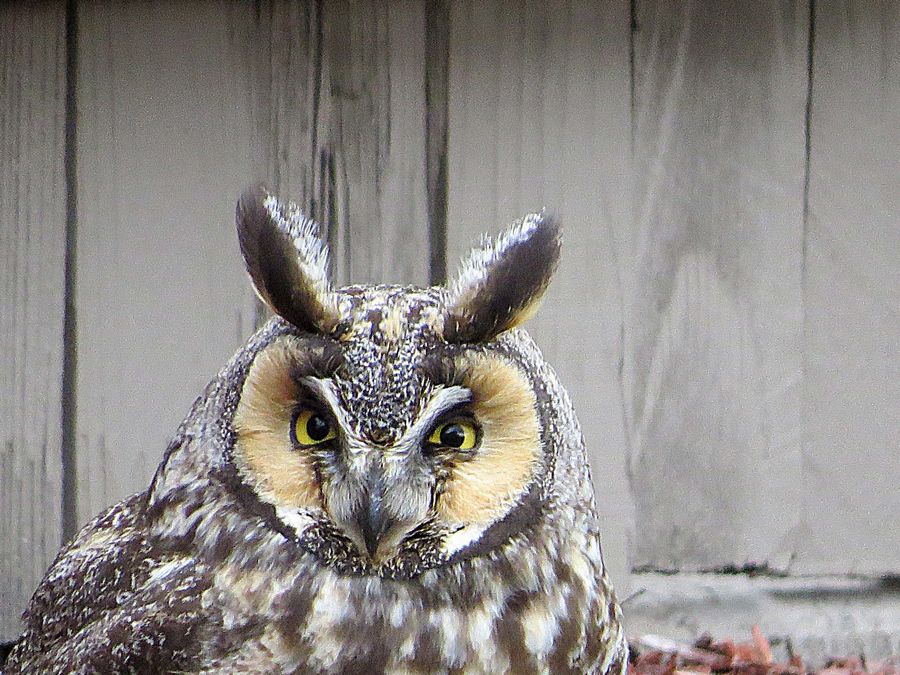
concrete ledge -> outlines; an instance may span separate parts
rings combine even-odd
[[[633,637],[652,634],[690,643],[705,631],[717,639],[727,638],[749,642],[752,625],[757,624],[770,641],[777,659],[786,660],[789,649],[802,657],[808,666],[819,667],[831,656],[862,656],[868,663],[900,656],[900,583],[896,580],[871,580],[834,577],[797,578],[752,577],[745,575],[640,573],[632,575],[630,589],[623,594],[627,634]]]

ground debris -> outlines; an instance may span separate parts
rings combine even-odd
[[[787,662],[781,664],[774,659],[769,641],[758,627],[754,625],[749,642],[739,642],[729,639],[715,640],[708,634],[703,635],[690,645],[653,635],[646,635],[630,640],[630,675],[693,675],[697,673],[726,673],[734,675],[804,675],[808,673],[818,675],[900,675],[900,663],[893,659],[877,663],[868,663],[857,657],[831,658],[823,668],[817,671],[808,669],[799,655],[792,654]]]

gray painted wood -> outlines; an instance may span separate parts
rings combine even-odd
[[[786,567],[793,552],[793,536],[800,519],[802,352],[803,321],[802,296],[804,134],[808,17],[805,2],[638,3],[634,46],[635,222],[623,237],[623,274],[625,318],[624,399],[632,443],[629,464],[636,503],[636,534],[632,560],[637,567],[693,569],[752,563]]]
[[[447,174],[450,32],[450,0],[434,0],[426,6],[426,52],[425,57],[426,79],[426,128],[427,142],[426,151],[430,244],[430,283],[435,284],[445,283],[447,276]]]
[[[65,131],[65,3],[45,3],[32,7],[7,2],[0,7],[0,640],[13,638],[21,631],[20,614],[61,543],[62,474],[61,459],[64,288],[66,223],[65,218],[66,191],[63,160]]]
[[[219,4],[139,3],[84,3],[79,7],[78,172],[78,214],[76,304],[78,320],[77,431],[78,522],[85,523],[103,507],[147,486],[172,434],[198,394],[251,331],[255,308],[237,248],[233,222],[234,205],[250,174],[250,130],[246,104],[232,89],[241,78],[229,70],[229,23]]]
[[[298,200],[330,226],[338,280],[359,282],[375,280],[425,284],[428,278],[424,44],[425,18],[423,3],[348,6],[326,2],[321,14],[316,6],[279,3],[222,7],[211,1],[197,6],[96,4],[83,8],[80,25],[78,309],[79,313],[78,435],[79,517],[82,522],[106,504],[146,485],[169,437],[192,400],[250,330],[255,315],[233,233],[233,204],[243,186],[261,178],[286,198]]]
[[[332,246],[336,280],[341,283],[385,282],[427,284],[429,274],[428,197],[426,178],[425,2],[396,3],[262,3],[258,10],[239,6],[231,10],[236,49],[234,56],[249,72],[249,103],[253,125],[253,151],[255,172],[283,196],[297,201],[326,226]]]
[[[428,283],[429,254],[426,173],[425,92],[425,17],[424,2],[409,1],[351,5],[340,2],[327,3],[324,15],[324,46],[330,72],[331,134],[339,192],[347,196],[337,201],[337,219],[341,226],[340,250],[349,253],[349,265],[338,278],[353,282]]]
[[[900,4],[888,1],[875,3],[817,2],[811,116],[811,145],[804,295],[805,439],[803,457],[803,521],[795,570],[806,573],[900,574],[900,294],[900,15]]]
[[[571,393],[586,437],[603,525],[604,551],[615,582],[623,583],[626,575],[625,542],[632,515],[624,464],[626,442],[617,369],[621,356],[621,296],[617,269],[618,233],[630,223],[628,3],[530,2],[525,8],[499,3],[459,2],[451,6],[448,129],[448,271],[451,278],[461,255],[485,232],[495,232],[515,218],[546,205],[559,214],[565,227],[562,263],[541,309],[527,326]]]

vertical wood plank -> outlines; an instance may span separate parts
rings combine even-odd
[[[793,527],[798,523],[801,431],[802,299],[801,286],[808,12],[805,2],[678,4],[637,1],[634,38],[635,226],[624,245],[625,327],[625,402],[633,446],[630,467],[638,514],[634,565],[659,569],[705,569],[752,563],[786,567],[793,549]]]
[[[263,178],[283,196],[297,199],[329,226],[339,280],[427,282],[429,261],[425,173],[424,3],[418,2],[349,6],[339,3],[270,3],[228,5],[208,2],[189,8],[174,2],[149,5],[91,4],[81,15],[79,118],[79,373],[78,377],[79,513],[82,521],[105,504],[146,485],[168,437],[193,398],[248,332],[255,314],[233,234],[233,202],[242,187]]]
[[[235,95],[247,82],[229,68],[229,26],[220,3],[101,3],[82,3],[79,13],[77,312],[78,319],[77,436],[78,515],[81,524],[106,505],[147,486],[169,440],[193,400],[253,328],[254,307],[237,248],[233,222],[236,196],[250,181],[250,134],[245,99]]]
[[[331,138],[336,159],[336,171],[347,198],[338,201],[337,215],[344,241],[342,249],[350,252],[345,277],[350,282],[395,282],[428,284],[429,251],[426,176],[425,89],[425,15],[423,2],[411,1],[350,5],[339,2],[327,3],[325,15],[325,47],[330,66],[332,115]]]
[[[64,266],[66,239],[64,152],[65,124],[65,2],[30,5],[7,3],[0,6],[0,581],[0,640],[15,638],[21,629],[20,614],[61,542],[61,439],[62,417],[61,387],[63,367]]]
[[[238,59],[250,72],[249,103],[254,130],[255,169],[282,197],[294,199],[326,226],[332,246],[335,277],[339,283],[389,282],[427,284],[429,276],[428,192],[426,182],[425,2],[409,0],[403,2],[349,3],[338,2],[312,3],[265,2],[250,20],[234,19]],[[233,16],[241,16],[245,10],[238,8]]]
[[[450,0],[434,0],[426,5],[426,52],[425,56],[426,80],[426,129],[427,141],[426,152],[430,245],[430,284],[443,284],[447,277],[447,168],[450,36]]]
[[[900,489],[900,405],[900,160],[900,5],[893,2],[816,2],[810,137],[811,142],[805,277],[805,416],[807,425],[803,457],[804,518],[799,538],[796,570],[807,573],[900,574]]]
[[[617,269],[617,229],[630,226],[629,11],[627,3],[529,2],[525,8],[497,2],[459,2],[451,5],[449,106],[448,113],[448,273],[452,276],[460,256],[485,232],[497,232],[503,224],[546,205],[560,214],[564,228],[563,258],[541,310],[527,326],[571,393],[585,434],[603,524],[604,552],[614,580],[623,586],[626,574],[625,543],[632,515],[625,471],[626,445],[617,370],[621,354],[621,300]]]

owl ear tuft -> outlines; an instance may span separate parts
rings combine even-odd
[[[239,199],[236,210],[236,223],[239,242],[244,262],[258,296],[271,310],[302,330],[318,333],[331,333],[337,327],[340,317],[336,299],[328,279],[328,250],[319,237],[317,224],[304,216],[294,204],[283,205],[262,186],[247,189]]]
[[[525,321],[535,312],[557,266],[560,253],[560,232],[557,220],[543,212],[524,216],[492,242],[485,237],[480,248],[474,249],[464,261],[455,281],[450,288],[450,295],[444,317],[444,338],[449,342],[484,342]]]

